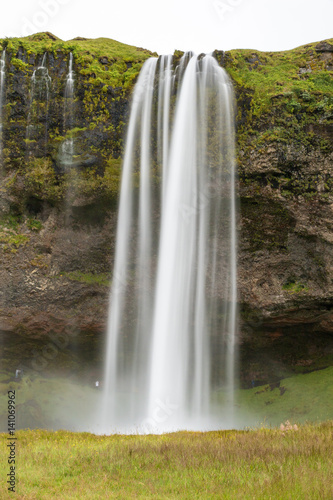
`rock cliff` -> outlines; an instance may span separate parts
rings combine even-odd
[[[131,91],[144,60],[151,56],[150,52],[106,39],[61,41],[47,32],[25,38],[0,40],[0,45],[5,52],[5,80],[2,120],[0,254],[0,325],[3,351],[2,368],[11,371],[20,364],[40,370],[46,368],[79,369],[84,359],[93,374],[102,356],[113,256],[123,141]],[[237,102],[237,155],[239,179],[239,254],[238,258],[241,374],[243,384],[280,378],[286,374],[320,368],[333,363],[333,192],[333,39],[279,53],[264,53],[253,50],[216,51],[215,56],[229,73],[234,83]],[[74,61],[74,124],[69,130],[64,119],[66,79],[70,52]],[[68,139],[74,142],[74,155],[69,159],[65,146]],[[46,73],[40,70],[45,55]],[[182,55],[176,51],[175,62]]]

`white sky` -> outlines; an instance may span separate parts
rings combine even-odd
[[[13,36],[23,36],[41,31],[50,31],[64,40],[80,36],[89,38],[108,37],[122,42],[156,51],[160,54],[172,52],[176,49],[199,52],[209,52],[215,49],[226,50],[237,48],[248,48],[271,51],[291,49],[303,44],[333,37],[333,0],[170,0],[162,2],[157,0],[7,0],[1,4],[0,37]]]

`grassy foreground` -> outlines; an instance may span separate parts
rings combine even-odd
[[[4,452],[7,442],[7,434],[1,434],[1,498],[44,499],[154,498],[169,499],[179,498],[184,499],[301,499],[333,499],[333,421],[316,425],[303,425],[296,430],[264,429],[248,431],[186,432],[155,436],[126,436],[122,435],[98,436],[86,433],[35,431],[17,431],[17,477],[16,494],[6,492],[5,479],[8,467]]]

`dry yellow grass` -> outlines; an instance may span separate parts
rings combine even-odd
[[[333,421],[319,425],[303,425],[296,430],[264,429],[249,431],[223,431],[203,433],[185,432],[156,436],[126,436],[122,435],[100,436],[84,433],[37,431],[17,431],[17,475],[16,498],[29,500],[48,499],[131,499],[137,498],[150,499],[284,499],[300,500],[309,499],[333,499]],[[4,478],[8,468],[5,456],[2,452],[1,467],[2,472],[1,499],[13,498],[13,494],[7,494]],[[7,435],[1,433],[2,451],[6,448]]]

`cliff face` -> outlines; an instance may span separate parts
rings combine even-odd
[[[0,260],[1,326],[4,350],[3,367],[11,371],[19,363],[36,366],[46,359],[48,366],[78,366],[80,358],[97,364],[102,355],[113,256],[124,127],[127,118],[130,93],[144,60],[151,56],[149,52],[102,39],[63,42],[48,34],[41,34],[21,40],[2,40],[2,48],[6,48],[6,80],[3,113],[0,243]],[[333,41],[326,41],[281,53],[265,53],[243,50],[214,54],[234,81],[238,106],[237,125],[240,210],[239,221],[239,258],[240,342],[243,382],[279,377],[291,371],[319,368],[333,362],[333,263],[333,204],[332,183],[333,155]],[[75,76],[72,127],[64,119],[66,79],[70,52],[73,54]],[[74,145],[74,157],[69,167],[65,145],[72,140]],[[58,354],[46,356],[56,336]],[[45,52],[49,80],[40,70]],[[38,85],[31,83],[36,68],[35,76],[40,77]]]
[[[239,285],[243,324],[242,346],[243,364],[254,379],[264,379],[271,369],[270,377],[290,367],[293,371],[309,370],[332,363],[332,328],[333,324],[332,305],[332,235],[333,99],[333,40],[312,44],[284,53],[262,53],[254,51],[232,51],[223,55],[224,65],[234,79],[238,103],[238,156],[241,208],[240,212]]]

